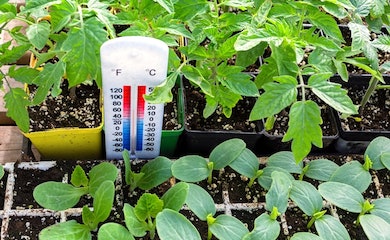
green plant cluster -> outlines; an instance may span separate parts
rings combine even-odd
[[[291,239],[350,239],[348,232],[339,219],[329,214],[323,203],[324,199],[336,206],[347,211],[359,214],[356,220],[356,225],[361,226],[369,239],[385,239],[390,233],[390,198],[381,198],[373,200],[363,198],[363,194],[372,182],[370,170],[390,169],[390,138],[378,137],[370,143],[364,155],[365,160],[363,164],[355,160],[339,165],[327,159],[319,159],[296,163],[292,152],[285,151],[272,154],[263,169],[257,158],[240,139],[230,139],[217,146],[210,154],[208,159],[196,155],[184,156],[174,161],[163,157],[159,157],[146,163],[137,174],[132,170],[128,152],[124,151],[126,183],[132,191],[137,188],[148,191],[173,177],[181,181],[174,185],[161,197],[146,191],[140,197],[135,206],[125,203],[123,208],[124,218],[124,225],[117,223],[101,223],[106,220],[111,209],[114,196],[114,181],[118,171],[114,165],[107,163],[100,164],[93,168],[87,176],[80,167],[76,167],[72,175],[71,184],[54,182],[41,183],[34,191],[34,197],[43,207],[55,210],[64,210],[75,205],[83,194],[91,194],[94,200],[92,211],[87,207],[83,208],[83,225],[73,221],[57,224],[44,229],[40,235],[40,239],[50,239],[54,236],[60,236],[64,239],[91,239],[91,231],[97,231],[98,239],[133,239],[147,235],[152,239],[158,234],[160,239],[201,239],[199,233],[189,220],[179,212],[185,206],[208,225],[208,239],[214,237],[226,240],[277,239],[281,231],[278,217],[287,211],[291,201],[300,208],[309,219],[307,226],[308,231],[294,234]],[[212,170],[219,170],[228,166],[241,175],[248,177],[248,187],[252,187],[255,180],[266,192],[266,212],[254,219],[255,227],[250,230],[237,218],[224,214],[216,215],[217,211],[214,201],[208,192],[196,183],[206,179],[211,182]],[[320,184],[316,187],[306,179],[316,180]],[[314,228],[317,235],[311,233]]]

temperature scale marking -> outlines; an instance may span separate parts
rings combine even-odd
[[[121,37],[107,41],[101,46],[101,58],[104,104],[105,137],[106,147],[106,159],[122,159],[122,150],[127,149],[133,158],[156,158],[160,153],[161,136],[164,108],[164,104],[152,104],[145,101],[144,95],[150,93],[153,89],[164,81],[167,75],[169,50],[167,45],[160,40],[148,37],[134,36],[129,37]]]

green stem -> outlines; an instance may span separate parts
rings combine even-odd
[[[255,180],[259,178],[263,173],[263,170],[258,170],[255,175],[254,177],[250,178],[250,180],[248,184],[248,186],[249,188],[253,186]]]
[[[370,98],[377,87],[378,83],[379,83],[379,79],[373,76],[370,80],[368,89],[366,91],[361,101],[360,105],[359,114],[362,115],[365,105],[367,104]]]
[[[307,225],[307,229],[310,229],[316,220],[315,216],[314,218],[313,216],[308,223]]]
[[[305,85],[303,77],[300,71],[299,71],[298,75],[300,83],[299,85],[301,89],[302,95],[302,101],[306,101],[305,90]]]
[[[211,184],[212,182],[212,176],[214,164],[213,162],[209,162],[207,165],[209,173],[207,182],[209,183],[207,184]]]

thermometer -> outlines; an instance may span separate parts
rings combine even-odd
[[[134,36],[122,37],[110,40],[104,43],[101,48],[101,60],[103,87],[106,155],[107,159],[122,159],[122,152],[125,148],[129,151],[132,158],[154,158],[158,156],[160,152],[160,147],[163,117],[164,108],[164,104],[152,104],[148,103],[144,100],[143,95],[150,93],[154,88],[165,80],[167,74],[168,60],[168,46],[160,40],[148,37]]]

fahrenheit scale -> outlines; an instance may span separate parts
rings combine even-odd
[[[163,82],[167,75],[168,55],[168,46],[163,42],[157,39],[147,37],[135,36],[129,37],[122,37],[110,40],[104,43],[101,48],[101,59],[103,86],[104,106],[105,134],[106,155],[107,159],[122,159],[122,150],[127,149],[133,158],[153,158],[159,155],[160,151],[161,134],[164,108],[164,104],[153,104],[147,103],[142,96],[151,92],[153,88]]]

